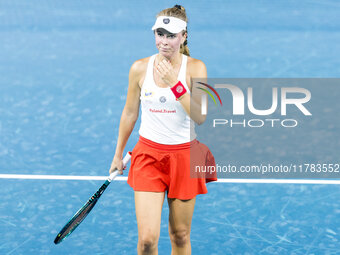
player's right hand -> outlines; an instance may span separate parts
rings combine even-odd
[[[116,170],[118,170],[121,175],[123,174],[123,170],[127,167],[123,167],[123,163],[122,158],[120,158],[116,156],[113,157],[115,158],[113,158],[109,172],[110,174]]]

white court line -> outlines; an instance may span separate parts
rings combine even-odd
[[[16,174],[0,174],[0,179],[38,179],[57,180],[107,180],[109,176],[83,176],[63,175],[36,175]],[[128,177],[123,177],[117,176],[114,180],[122,181],[126,181]]]
[[[253,183],[286,184],[340,184],[340,180],[332,180],[310,179],[219,179],[216,183]],[[61,175],[38,175],[16,174],[0,174],[0,179],[37,179],[60,180],[106,180],[109,176],[83,176]],[[126,181],[128,177],[119,176],[114,179],[116,181]]]

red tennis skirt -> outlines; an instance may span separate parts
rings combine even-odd
[[[208,147],[197,140],[182,144],[170,145],[160,144],[140,136],[138,141],[132,152],[131,159],[131,163],[127,183],[136,191],[163,192],[168,191],[168,198],[175,198],[183,200],[192,199],[197,195],[207,193],[206,183],[217,180],[216,173],[211,174],[201,173],[197,174],[195,171],[195,165],[204,166],[215,166],[215,160]]]

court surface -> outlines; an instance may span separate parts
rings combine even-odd
[[[135,60],[156,53],[151,29],[157,12],[178,2],[144,1],[50,1],[0,0],[0,174],[102,176],[106,176],[114,153],[120,115],[126,98],[129,67]],[[192,56],[204,60],[210,77],[249,77],[314,78],[340,77],[340,24],[339,20],[340,4],[336,1],[248,1],[185,1],[184,6],[189,14],[188,43]],[[242,183],[218,183],[208,184],[209,194],[198,196],[193,219],[191,239],[193,254],[340,254],[340,184]],[[93,180],[61,180],[13,179],[0,178],[0,254],[136,254],[137,230],[134,209],[133,191],[124,180],[113,182],[90,214],[74,233],[57,246],[53,243],[56,234],[67,221],[99,187],[103,181]],[[167,231],[168,208],[164,203],[158,254],[170,254],[170,243]],[[138,138],[138,121],[126,148],[132,149]],[[340,130],[338,121],[334,128]],[[333,92],[339,94],[339,87]]]

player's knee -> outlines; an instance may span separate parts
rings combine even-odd
[[[187,245],[189,243],[190,239],[190,232],[186,229],[183,229],[175,231],[171,234],[171,238],[173,242],[178,247],[183,247]]]
[[[157,246],[157,237],[155,235],[147,234],[149,235],[144,235],[139,238],[139,246],[141,250],[142,251],[146,253],[153,251]]]

